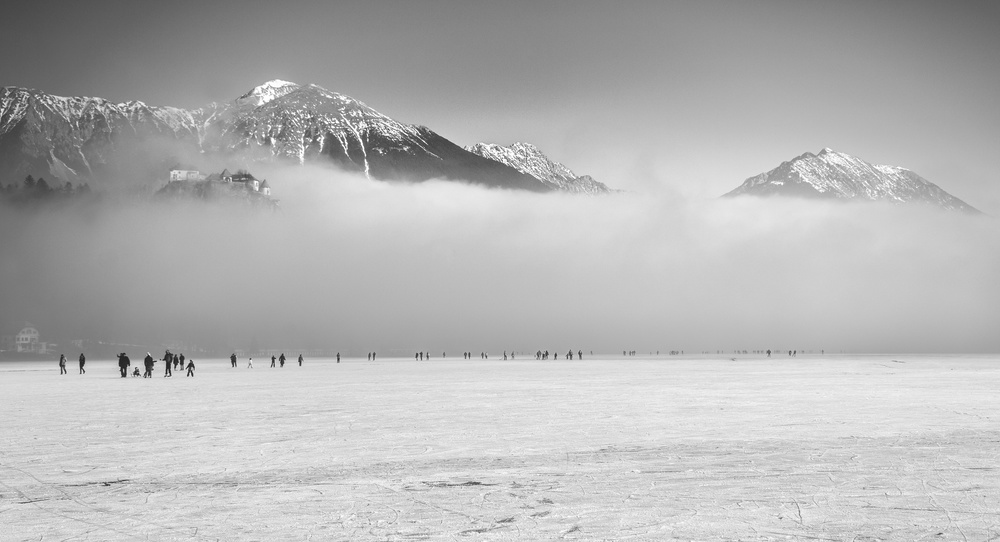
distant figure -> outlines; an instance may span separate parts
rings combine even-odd
[[[272,355],[271,359],[271,363],[270,367],[273,368],[276,366],[276,360],[277,360],[276,356]]]
[[[417,353],[415,353],[414,356],[415,361],[419,361],[419,354]]]
[[[376,352],[372,352],[372,361],[375,361],[376,357]]]
[[[237,367],[237,357],[235,353],[233,353],[230,357],[231,362],[231,366],[234,368]]]
[[[133,370],[132,377],[140,377],[141,375],[138,366]]]
[[[83,353],[81,353],[79,357],[79,369],[80,373],[78,374],[85,374],[86,370],[85,372],[84,366],[86,361],[86,359]]]
[[[183,369],[183,364],[181,364],[179,358],[178,354],[174,354],[172,362],[173,362],[173,366],[174,370]]]
[[[769,349],[766,351],[767,357],[771,357],[771,350]]]
[[[143,374],[143,378],[152,378],[152,374],[155,362],[150,353],[147,351],[147,355],[144,359],[144,365],[145,371]]]
[[[184,354],[180,354],[179,359],[179,368],[183,369],[184,367],[185,358]]]
[[[508,358],[507,352],[505,349],[503,352],[503,360],[507,360]]]
[[[66,359],[64,354],[61,354],[59,361],[60,373],[60,375],[65,374],[67,374],[66,365]]]
[[[371,352],[369,352],[368,355],[368,361],[371,361]]]
[[[340,356],[339,351],[336,355],[336,361],[339,365],[340,361]]]
[[[583,354],[582,355],[582,350],[579,350],[578,353],[578,360],[582,360]]]
[[[280,367],[283,367],[285,363],[286,358],[284,354],[285,353],[281,353],[279,359]]]
[[[130,361],[125,353],[118,354],[118,356],[121,378],[126,378],[128,374],[128,368],[130,365]]]
[[[186,376],[189,377],[193,377],[194,375],[195,365],[191,359],[188,363]]]
[[[170,355],[165,358],[165,372],[164,377],[172,377],[172,369],[173,355]]]
[[[246,368],[253,368],[252,361],[252,357],[249,357],[248,360],[248,367]]]
[[[301,368],[303,362],[303,358],[302,354],[299,354],[298,359],[298,364]],[[338,356],[339,358],[339,355]],[[339,360],[338,361],[339,363]]]

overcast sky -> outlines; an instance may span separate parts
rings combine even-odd
[[[345,93],[402,122],[426,125],[459,144],[530,142],[571,168],[629,193],[600,199],[512,193],[434,182],[414,186],[379,183],[317,167],[255,170],[272,181],[283,211],[265,218],[207,207],[101,206],[38,212],[0,207],[0,316],[8,326],[29,320],[64,338],[85,336],[124,341],[188,337],[243,349],[252,340],[364,351],[591,349],[598,351],[786,347],[818,350],[1000,352],[1000,193],[995,166],[1000,148],[1000,2],[586,2],[465,1],[345,2],[15,2],[0,35],[0,84],[30,87],[60,95],[93,96],[191,108],[236,97],[266,80],[279,78]],[[921,208],[716,198],[750,177],[825,146],[871,161],[907,167],[992,216],[973,217]]]
[[[457,143],[530,141],[580,174],[589,174],[613,187],[711,198],[803,152],[829,147],[875,162],[907,167],[982,210],[1000,215],[1000,189],[995,166],[1000,146],[1000,3],[987,1],[759,1],[751,2],[671,1],[343,1],[243,2],[234,0],[153,2],[98,0],[89,2],[16,1],[5,9],[4,33],[0,33],[0,84],[38,88],[58,95],[85,95],[191,108],[236,97],[261,82],[275,78],[314,84],[352,96],[399,121],[426,125]]]

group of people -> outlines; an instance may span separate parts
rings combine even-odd
[[[172,366],[175,370],[184,368],[185,355],[172,354],[168,349],[161,360],[155,360],[148,351],[143,361],[144,371],[141,375],[144,378],[152,378],[154,366],[156,361],[164,361],[166,365],[164,377],[172,377]],[[128,369],[131,365],[131,360],[124,352],[117,355],[121,378],[126,378],[128,375]],[[188,377],[194,377],[195,365],[193,359],[189,359],[186,368]],[[140,376],[139,368],[136,366],[132,374],[133,378]]]
[[[279,357],[271,356],[271,363],[270,367],[276,367],[276,361],[280,362],[280,367],[284,367],[287,358],[284,353],[281,353]],[[230,356],[231,366],[233,368],[238,368],[238,360],[237,355],[234,351]],[[302,354],[299,354],[297,361],[299,366],[303,365],[304,358]],[[248,363],[247,368],[253,368],[252,357],[248,357]],[[340,355],[338,352],[337,357],[337,363],[340,363]]]
[[[65,355],[61,354],[59,359],[60,375],[69,373],[66,368],[67,364],[67,360]],[[79,358],[79,374],[86,374],[85,367],[86,359],[85,355],[81,351]]]

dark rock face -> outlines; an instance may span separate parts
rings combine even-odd
[[[850,200],[887,201],[902,203],[922,203],[935,205],[946,209],[974,213],[979,211],[908,169],[894,166],[874,165],[847,154],[837,152],[827,148],[816,154],[806,153],[780,165],[771,171],[749,178],[740,186],[723,196],[728,197],[741,195],[772,196],[776,195],[785,196]]]
[[[328,160],[374,179],[416,181],[438,178],[504,188],[547,191],[551,188],[531,176],[470,153],[427,128],[403,124],[381,114],[358,100],[312,85],[303,86],[283,81],[270,81],[227,103],[216,103],[191,111],[168,107],[152,107],[139,102],[115,104],[99,98],[63,98],[28,89],[5,87],[0,92],[0,182],[18,182],[26,175],[51,175],[70,180],[90,180],[107,174],[160,175],[176,154],[217,156],[248,162],[287,161],[301,164]]]

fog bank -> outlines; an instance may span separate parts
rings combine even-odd
[[[587,197],[488,190],[456,183],[389,184],[321,169],[263,170],[283,208],[279,213],[260,213],[205,203],[146,202],[125,204],[110,197],[104,204],[0,210],[0,320],[8,328],[26,320],[63,339],[86,338],[126,342],[182,340],[224,349],[319,348],[359,353],[374,350],[386,353],[534,350],[603,352],[777,348],[818,350],[1000,352],[1000,229],[995,219],[954,214],[921,207],[750,198],[695,201],[641,194]]]

